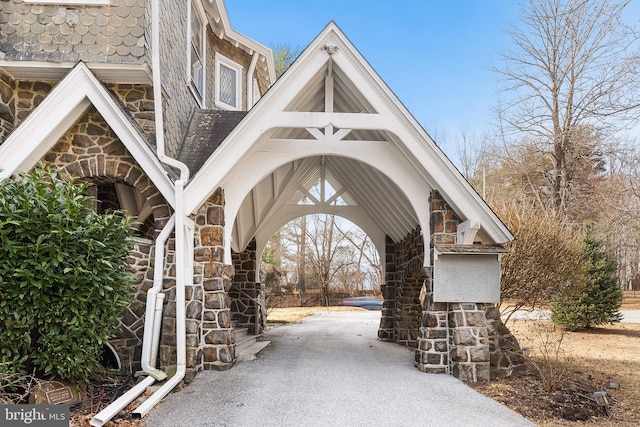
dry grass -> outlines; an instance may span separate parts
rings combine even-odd
[[[267,323],[295,323],[306,317],[314,314],[315,313],[323,313],[341,311],[365,311],[364,309],[345,306],[339,306],[321,307],[315,306],[317,307],[301,307],[279,308],[272,308],[268,310],[267,317]]]
[[[626,323],[607,326],[581,332],[567,332],[564,337],[563,348],[570,361],[566,369],[578,378],[590,380],[611,395],[613,402],[610,419],[599,418],[595,420],[580,422],[568,422],[556,420],[550,423],[544,423],[540,425],[575,426],[595,425],[640,426],[640,324],[630,324]],[[523,346],[528,346],[535,349],[535,321],[516,320],[507,325]],[[605,389],[604,384],[607,379],[619,384],[619,389]]]
[[[640,291],[624,291],[624,298],[622,303],[621,310],[640,310]]]

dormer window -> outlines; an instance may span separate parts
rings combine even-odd
[[[192,1],[190,11],[190,30],[189,65],[190,87],[200,106],[204,107],[205,68],[206,48],[206,35],[205,31],[206,27],[206,22],[203,11],[200,8],[197,3]]]
[[[215,61],[215,104],[220,108],[228,110],[240,110],[242,107],[242,66],[220,54],[216,52]]]

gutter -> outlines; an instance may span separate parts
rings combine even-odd
[[[254,52],[253,55],[252,60],[248,69],[247,74],[246,80],[247,96],[247,111],[251,109],[255,103],[254,101],[253,86],[253,74],[254,76],[256,66],[259,56],[258,52]]]
[[[148,291],[143,343],[142,370],[136,375],[147,375],[141,382],[95,416],[90,423],[94,427],[101,427],[156,381],[165,379],[168,375],[154,367],[160,334],[160,322],[162,318],[162,301],[165,295],[158,292],[162,289],[164,257],[164,243],[169,236],[173,225],[175,226],[176,288],[176,332],[177,350],[176,373],[132,413],[133,418],[142,418],[184,378],[186,371],[186,311],[185,306],[186,264],[186,253],[188,249],[185,224],[186,216],[184,206],[184,186],[188,182],[190,173],[188,167],[183,163],[165,155],[163,123],[162,92],[160,73],[159,30],[159,0],[152,0],[152,13],[151,17],[152,31],[152,71],[154,102],[157,156],[161,162],[180,171],[180,178],[174,183],[175,199],[175,212],[162,231],[156,242],[154,273],[154,286]]]

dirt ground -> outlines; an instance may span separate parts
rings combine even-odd
[[[475,389],[511,408],[541,426],[619,426],[628,427],[640,425],[640,324],[624,324],[608,325],[583,332],[566,332],[562,338],[557,366],[564,368],[565,374],[556,392],[542,392],[541,380],[535,369],[531,369],[528,376],[475,385]],[[541,342],[540,327],[537,321],[514,320],[506,324],[518,339],[522,347],[529,347],[532,359],[539,362]],[[595,406],[591,397],[594,391],[606,391],[610,397],[609,417]],[[637,296],[626,294],[621,310],[640,310],[640,291]],[[606,388],[607,380],[620,387]]]

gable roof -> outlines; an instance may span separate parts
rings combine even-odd
[[[335,24],[331,21],[302,54],[210,156],[185,189],[186,211],[195,211],[219,185],[225,189],[227,218],[236,222],[224,241],[232,241],[235,249],[240,251],[253,237],[262,238],[286,223],[285,219],[309,213],[312,209],[295,199],[311,187],[318,176],[332,176],[337,186],[356,202],[353,209],[330,207],[327,200],[317,200],[316,209],[325,211],[350,211],[378,237],[377,245],[383,244],[385,234],[397,240],[419,226],[429,231],[429,193],[436,189],[463,220],[477,219],[482,228],[480,235],[484,243],[505,243],[514,237],[480,197]]]
[[[154,184],[172,207],[175,202],[173,184],[163,167],[130,114],[98,80],[84,63],[80,62],[52,90],[47,96],[7,138],[0,146],[0,179],[8,177],[16,173],[30,170],[41,160],[46,153],[78,119],[89,106],[93,105]]]

